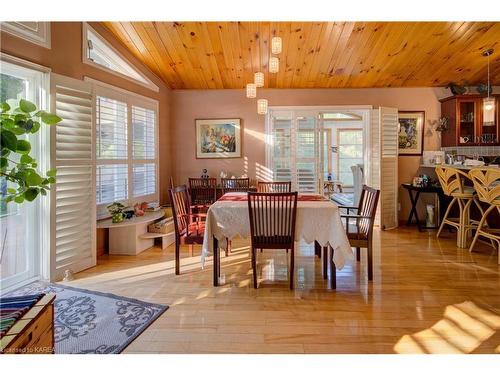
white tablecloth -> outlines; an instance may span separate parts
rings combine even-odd
[[[316,241],[322,246],[330,245],[335,250],[333,259],[337,269],[342,269],[347,261],[354,259],[353,252],[351,248],[342,223],[338,207],[335,203],[328,201],[301,201],[297,202],[296,241],[303,240],[310,245]],[[201,261],[203,266],[206,256],[213,253],[213,235],[218,239],[220,247],[225,247],[225,238],[231,239],[238,236],[242,238],[250,237],[250,229],[248,207],[248,201],[219,201],[211,205],[207,213]],[[248,193],[227,193],[232,196],[245,195]]]

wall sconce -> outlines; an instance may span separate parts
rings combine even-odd
[[[256,72],[254,75],[254,83],[256,86],[257,87],[263,87],[264,85],[264,73],[260,72]]]
[[[279,59],[276,57],[270,57],[269,60],[269,72],[272,73],[278,73],[279,71]]]
[[[271,41],[271,48],[272,54],[280,54],[282,51],[282,41],[281,37],[273,37]]]

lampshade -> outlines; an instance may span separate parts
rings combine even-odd
[[[270,57],[269,60],[269,72],[272,73],[278,73],[279,69],[279,59],[276,57]]]
[[[488,97],[483,99],[483,124],[486,125],[494,125],[495,123],[495,99],[490,97]]]
[[[256,72],[254,75],[254,83],[256,86],[257,87],[263,87],[264,85],[264,73],[260,72]]]
[[[257,102],[257,113],[260,114],[267,114],[268,104],[268,100],[266,99],[259,99]]]
[[[257,89],[256,84],[252,83],[250,83],[246,85],[246,94],[247,98],[256,98],[256,93]]]
[[[273,37],[272,40],[271,44],[271,48],[272,54],[278,54],[282,52],[282,41],[281,37]]]

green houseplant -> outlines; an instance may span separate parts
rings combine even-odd
[[[1,145],[0,164],[1,186],[0,190],[2,205],[12,202],[21,203],[35,200],[38,195],[46,195],[51,184],[55,183],[56,171],[52,170],[47,171],[45,176],[38,171],[38,162],[30,155],[31,147],[27,135],[38,133],[42,123],[48,125],[54,125],[63,120],[56,115],[42,110],[37,110],[36,105],[24,99],[18,100],[11,99],[0,103],[0,131]]]

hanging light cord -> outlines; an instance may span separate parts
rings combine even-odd
[[[488,95],[488,99],[490,99],[490,55],[492,54],[488,53],[487,57],[488,79],[487,87]]]

